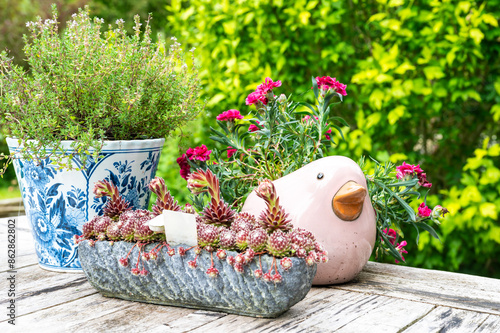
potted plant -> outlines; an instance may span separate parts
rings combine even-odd
[[[327,253],[311,232],[292,226],[289,216],[280,204],[274,185],[270,180],[262,180],[256,193],[266,206],[259,216],[235,211],[226,204],[220,193],[219,181],[210,170],[192,172],[188,186],[197,194],[207,192],[211,202],[197,215],[189,204],[184,209],[196,222],[196,237],[194,245],[172,244],[173,239],[167,230],[168,225],[175,223],[173,214],[165,222],[164,233],[155,229],[158,225],[153,223],[162,212],[168,211],[181,212],[181,208],[171,195],[162,179],[156,177],[148,187],[158,196],[152,211],[124,209],[117,187],[107,180],[96,183],[95,195],[109,197],[103,215],[95,217],[84,225],[82,236],[76,238],[83,270],[92,286],[105,296],[152,303],[206,309],[259,317],[276,317],[304,298],[311,287],[316,270],[316,263],[327,262]]]
[[[87,7],[72,16],[64,31],[60,32],[56,9],[53,5],[53,18],[26,23],[30,33],[24,37],[25,45],[24,50],[29,68],[28,72],[15,65],[4,51],[0,56],[0,124],[8,139],[10,155],[5,157],[4,168],[12,161],[21,187],[27,217],[31,223],[40,265],[44,268],[59,270],[80,270],[76,248],[69,240],[76,234],[80,234],[83,223],[102,211],[107,199],[93,196],[91,189],[94,182],[107,178],[118,186],[126,207],[146,208],[149,198],[148,183],[154,176],[164,138],[198,114],[202,107],[198,102],[200,86],[193,58],[186,60],[178,42],[173,38],[170,47],[161,42],[155,43],[151,40],[150,16],[143,25],[136,15],[133,35],[129,36],[125,30],[123,20],[117,20],[115,26],[104,29],[104,20],[97,18],[91,18]]]
[[[392,255],[397,262],[403,262],[406,242],[402,239],[405,224],[427,231],[434,237],[438,237],[431,225],[448,211],[440,206],[428,208],[424,198],[416,213],[410,202],[420,199],[420,191],[431,187],[425,172],[417,165],[404,164],[397,167],[390,163],[383,165],[375,161],[374,173],[362,169],[367,167],[363,158],[357,163],[343,156],[331,156],[335,142],[334,131],[340,138],[344,138],[341,126],[348,126],[342,118],[331,115],[331,106],[341,102],[346,93],[346,86],[330,76],[312,78],[312,89],[315,101],[314,105],[295,101],[283,94],[276,96],[275,89],[281,86],[281,82],[267,78],[246,98],[246,104],[256,107],[246,116],[233,109],[221,113],[216,119],[220,129],[211,128],[211,139],[222,145],[222,149],[208,149],[205,145],[188,149],[178,160],[181,176],[189,180],[192,171],[210,169],[221,179],[221,195],[231,207],[242,207],[243,212],[256,214],[264,208],[264,204],[253,191],[261,178],[268,178],[272,180],[281,199],[280,203],[289,213],[295,226],[305,228],[313,232],[324,245],[329,255],[328,263],[319,267],[314,284],[331,284],[348,282],[358,274],[369,259],[375,247],[378,258],[387,253]],[[193,204],[199,211],[205,203],[202,197],[196,197]]]

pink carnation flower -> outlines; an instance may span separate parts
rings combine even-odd
[[[347,95],[346,90],[346,85],[341,83],[336,80],[336,78],[332,78],[328,76],[325,76],[321,77],[316,77],[316,81],[319,89],[324,90],[334,89],[336,92],[344,96],[346,96]]]
[[[403,179],[407,174],[408,176],[413,177],[415,173],[419,179],[418,184],[423,187],[430,188],[433,184],[427,181],[426,175],[419,165],[414,165],[408,164],[405,162],[400,166],[396,167],[397,172],[396,177],[399,179]]]
[[[264,82],[257,87],[256,91],[260,91],[261,92],[265,95],[266,94],[274,88],[279,87],[283,84],[279,80],[274,82],[273,81],[271,78],[267,77]]]
[[[402,242],[397,244],[396,249],[401,255],[401,256],[404,262],[405,259],[403,255],[408,253],[404,248],[407,244],[407,242],[406,241],[402,241]],[[397,263],[399,263],[399,261],[397,260],[394,261]]]
[[[259,91],[255,91],[248,95],[246,99],[246,105],[257,105],[260,103],[267,105],[268,101],[264,94],[261,94],[263,93]]]
[[[184,153],[181,157],[177,158],[177,162],[180,167],[180,173],[181,177],[187,180],[188,177],[190,173],[190,166],[187,160],[187,155],[185,154]]]
[[[387,235],[389,239],[391,244],[394,245],[396,241],[397,234],[395,230],[393,229],[387,229],[387,228],[382,231]]]
[[[186,155],[189,160],[193,160],[206,161],[210,159],[210,155],[212,151],[208,149],[205,145],[200,145],[202,146],[194,148],[190,148],[186,151]]]
[[[280,87],[282,83],[279,80],[274,82],[271,78],[267,77],[264,82],[259,85],[256,90],[247,96],[246,101],[246,105],[257,105],[260,103],[267,105],[268,101],[266,95],[270,92],[276,87]]]
[[[230,146],[229,146],[227,150],[227,157],[230,158],[237,152],[237,149],[235,149]]]
[[[418,208],[418,215],[421,217],[429,217],[431,215],[432,211],[429,207],[428,208],[424,202],[422,202]]]
[[[248,131],[250,132],[254,132],[259,130],[262,128],[254,124],[251,124],[249,127]],[[257,121],[257,124],[260,125],[260,122]]]
[[[222,121],[233,121],[236,119],[242,119],[244,118],[240,113],[239,111],[234,109],[230,109],[230,110],[224,112],[220,114],[216,117],[217,120]]]

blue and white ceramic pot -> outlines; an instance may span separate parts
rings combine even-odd
[[[148,187],[150,180],[154,178],[164,139],[151,139],[153,140],[106,141],[100,154],[102,158],[96,161],[89,157],[82,171],[61,170],[47,158],[38,165],[32,160],[14,159],[13,163],[19,183],[27,217],[30,222],[40,266],[45,269],[60,271],[81,271],[77,248],[73,241],[74,235],[82,235],[82,226],[88,220],[100,214],[108,198],[95,198],[92,190],[95,182],[106,179],[118,186],[123,197],[136,209],[144,209],[148,206],[150,194]],[[7,138],[10,153],[14,153],[19,150],[18,139]],[[63,141],[63,147],[69,154],[71,141]],[[79,158],[73,158],[72,163],[78,167],[82,166]]]

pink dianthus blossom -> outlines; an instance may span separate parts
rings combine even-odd
[[[230,110],[224,112],[220,114],[216,117],[217,120],[222,121],[233,121],[236,119],[242,119],[244,118],[240,113],[239,111],[234,109],[230,109]]]
[[[402,242],[397,244],[396,249],[400,254],[404,262],[405,259],[403,255],[403,253],[405,254],[409,253],[403,247],[407,245],[407,243],[406,241],[402,241]],[[399,261],[397,260],[395,260],[395,263],[399,263]]]
[[[273,81],[271,78],[267,77],[264,82],[259,85],[256,90],[247,96],[246,101],[246,105],[257,105],[260,103],[267,105],[268,101],[267,94],[271,92],[275,88],[281,86],[281,81]]]
[[[256,91],[260,91],[264,94],[266,94],[274,88],[279,87],[283,84],[279,80],[274,82],[273,81],[271,78],[267,77],[264,82],[257,87]]]
[[[328,76],[324,76],[322,77],[316,77],[316,81],[319,89],[324,90],[334,89],[336,92],[344,96],[346,96],[347,95],[346,90],[346,85],[339,82],[334,78]]]
[[[418,208],[418,215],[421,217],[429,217],[431,215],[432,211],[429,207],[428,208],[424,202],[422,202]]]
[[[433,184],[429,182],[426,177],[426,173],[421,169],[419,165],[414,165],[408,164],[405,162],[400,166],[396,167],[397,172],[396,177],[399,179],[404,179],[407,174],[411,177],[413,177],[415,173],[418,178],[419,179],[418,184],[423,187],[430,188]]]
[[[261,129],[262,128],[254,124],[251,124],[248,129],[249,132],[253,132],[257,131]],[[260,122],[257,121],[257,124],[260,125]]]
[[[237,152],[237,149],[235,149],[230,146],[229,146],[227,150],[227,157],[230,158]]]
[[[260,103],[267,105],[268,101],[264,94],[261,94],[263,93],[259,91],[255,91],[248,95],[246,99],[246,105],[256,105]]]
[[[394,245],[396,241],[397,234],[395,230],[393,229],[387,229],[387,228],[382,231],[388,236],[388,237],[391,244]]]
[[[212,151],[208,149],[205,145],[201,145],[201,146],[193,148],[189,148],[186,152],[186,155],[189,160],[193,160],[206,161],[210,159],[210,155]]]
[[[180,167],[180,173],[181,177],[187,180],[188,177],[190,173],[190,166],[187,160],[187,158],[186,154],[183,154],[181,157],[177,158],[177,162]]]

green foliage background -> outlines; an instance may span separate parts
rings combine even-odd
[[[357,161],[361,155],[370,155],[382,161],[419,163],[434,185],[427,199],[430,205],[442,204],[451,211],[437,231],[441,236],[441,243],[423,234],[418,245],[412,240],[416,237],[412,230],[405,230],[409,253],[406,257],[410,265],[422,267],[500,277],[500,65],[500,30],[499,26],[500,0],[479,1],[431,0],[414,1],[404,0],[363,1],[359,0],[251,0],[213,0],[170,1],[150,0],[140,10],[152,11],[165,37],[176,36],[186,50],[194,46],[200,62],[204,96],[208,101],[206,113],[166,145],[158,171],[180,201],[185,202],[185,181],[180,178],[175,160],[178,155],[179,137],[183,136],[180,149],[203,144],[214,146],[208,139],[208,127],[214,125],[216,115],[230,108],[237,109],[246,114],[245,98],[267,76],[284,83],[278,92],[298,94],[310,90],[310,76],[329,75],[348,85],[346,101],[334,109],[335,115],[343,117],[352,126],[345,130],[346,140],[336,148],[336,154],[349,156]],[[134,8],[124,3],[115,7],[104,1],[89,1],[95,15],[113,20],[118,14],[131,22]]]

